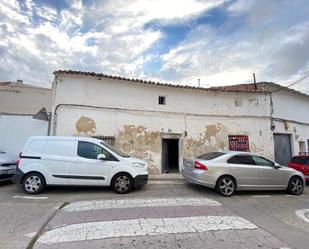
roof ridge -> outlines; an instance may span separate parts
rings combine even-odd
[[[133,82],[137,83],[167,87],[183,89],[188,89],[206,91],[210,91],[215,92],[213,91],[228,92],[237,92],[254,93],[258,93],[265,92],[263,89],[259,88],[260,89],[242,87],[241,83],[238,88],[234,87],[238,85],[234,85],[232,88],[228,86],[216,87],[198,87],[190,85],[184,85],[168,83],[157,82],[148,80],[140,79],[128,78],[120,76],[110,75],[104,74],[102,73],[88,72],[69,70],[57,70],[53,72],[53,74],[58,75],[68,75],[87,76],[101,78],[105,78],[115,80],[121,80]]]

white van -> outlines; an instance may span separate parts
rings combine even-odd
[[[17,184],[21,184],[24,191],[28,194],[36,194],[42,191],[46,185],[109,186],[117,193],[123,194],[130,192],[133,188],[147,183],[148,179],[148,172],[146,163],[139,159],[126,155],[107,143],[97,139],[82,137],[70,137],[42,136],[40,137],[30,137],[27,141],[23,149],[17,162],[17,169],[12,181]]]

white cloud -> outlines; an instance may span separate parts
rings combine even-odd
[[[264,0],[241,0],[237,1],[221,0],[188,0],[184,1],[170,0],[109,0],[103,1],[95,0],[89,5],[84,5],[81,0],[67,1],[69,7],[60,11],[50,6],[35,3],[31,0],[26,0],[19,3],[13,0],[0,0],[0,70],[0,80],[15,80],[19,78],[30,83],[49,85],[52,80],[52,72],[57,69],[71,69],[102,72],[109,74],[118,74],[129,77],[139,77],[186,84],[196,84],[198,77],[204,85],[234,84],[252,81],[252,73],[255,72],[259,81],[271,81],[287,84],[300,77],[309,69],[309,25],[307,17],[308,7],[301,1],[278,1],[270,3]],[[164,46],[165,33],[159,29],[144,28],[148,22],[177,26],[186,25],[192,29],[178,44],[162,54],[157,49],[157,45]],[[216,21],[198,25],[193,20],[201,15],[207,15],[210,10],[217,7],[226,15],[220,23],[215,16],[209,16]],[[160,61],[163,66],[158,66],[157,70],[147,71],[144,66],[155,61]],[[300,84],[299,89],[309,91],[307,84]]]
[[[203,85],[217,85],[247,83],[252,82],[252,73],[256,73],[258,81],[271,81],[284,84],[291,82],[303,76],[304,72],[309,70],[309,26],[307,20],[289,23],[285,20],[287,13],[281,13],[278,11],[277,19],[274,13],[263,12],[264,21],[258,22],[251,14],[256,10],[257,6],[253,6],[251,2],[240,1],[231,6],[228,11],[239,12],[247,12],[247,18],[243,14],[242,27],[232,32],[221,27],[217,28],[211,28],[206,25],[201,25],[193,29],[189,34],[185,40],[162,56],[163,65],[161,71],[162,77],[175,79],[185,84],[192,82],[196,84],[198,78],[200,78]],[[231,25],[237,24],[237,21],[233,15],[226,21]],[[309,86],[303,83],[301,89],[309,92]],[[258,7],[260,9],[267,8],[267,4]],[[283,11],[290,12],[286,7]],[[228,34],[223,35],[224,31]]]

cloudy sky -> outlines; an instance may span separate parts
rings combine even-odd
[[[150,0],[58,0],[0,0],[0,81],[14,81],[21,79],[28,83],[49,87],[53,78],[52,71],[59,69],[67,69],[87,71],[167,82],[174,82],[180,84],[196,85],[199,78],[203,87],[211,86],[252,82],[252,73],[255,72],[258,81],[272,81],[286,86],[309,73],[309,5],[307,0]],[[309,93],[309,77],[300,84],[295,85],[296,89]]]

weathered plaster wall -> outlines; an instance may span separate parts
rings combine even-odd
[[[53,108],[60,104],[74,104],[100,106],[118,108],[122,109],[167,112],[172,112],[196,114],[219,115],[246,115],[265,116],[269,115],[269,98],[264,94],[231,93],[202,91],[196,90],[171,88],[124,81],[119,80],[103,79],[99,80],[94,77],[62,76],[57,79],[57,84],[53,85],[56,93],[54,97]],[[158,105],[158,96],[166,96],[166,105]]]
[[[117,146],[124,152],[147,161],[149,165],[149,169],[152,174],[157,174],[161,173],[162,147],[162,136],[165,134],[179,134],[180,140],[180,153],[179,162],[181,168],[183,157],[187,157],[215,150],[224,150],[228,149],[228,135],[248,135],[250,144],[251,151],[273,158],[273,145],[272,134],[269,128],[270,120],[267,118],[248,118],[214,117],[174,114],[176,115],[167,115],[158,113],[155,117],[154,113],[142,112],[115,111],[109,110],[88,108],[68,107],[64,107],[59,110],[57,119],[58,124],[56,134],[59,135],[87,135],[91,136],[96,135],[115,136]]]
[[[249,135],[250,150],[272,158],[274,157],[273,138],[270,128],[270,101],[268,95],[257,93],[233,93],[201,91],[163,87],[116,80],[104,79],[99,80],[93,77],[84,77],[66,76],[57,78],[53,86],[54,91],[53,104],[53,113],[57,110],[52,122],[52,129],[56,135],[114,136],[118,147],[126,153],[146,160],[149,165],[149,169],[152,174],[161,174],[162,148],[162,137],[172,133],[180,139],[179,165],[182,166],[182,158],[215,150],[228,149],[228,135]],[[158,96],[166,96],[166,105],[158,105]],[[76,103],[81,106],[69,106]]]

